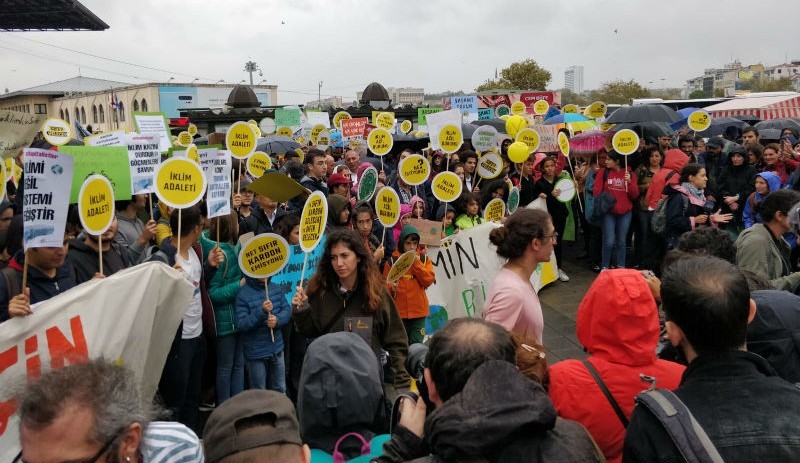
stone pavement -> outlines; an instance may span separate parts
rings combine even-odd
[[[577,258],[582,252],[582,241],[566,242],[563,251],[563,270],[570,276],[570,281],[565,283],[557,281],[541,289],[539,295],[542,306],[545,326],[543,336],[543,343],[548,352],[548,364],[551,365],[561,360],[568,359],[583,359],[587,357],[576,335],[576,320],[578,307],[584,295],[597,275],[588,266],[585,260]],[[582,239],[579,234],[578,240]]]

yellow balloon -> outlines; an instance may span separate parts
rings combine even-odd
[[[515,115],[508,118],[505,123],[506,132],[512,137],[515,137],[518,132],[523,128],[527,127],[528,123],[526,119],[519,115]]]
[[[515,163],[522,163],[528,159],[530,150],[528,145],[524,142],[517,141],[509,145],[507,153],[510,160]]]

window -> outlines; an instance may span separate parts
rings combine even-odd
[[[148,108],[146,100],[143,97],[141,104],[141,111],[144,112],[148,112]]]
[[[92,107],[92,115],[93,123],[96,124],[98,123],[98,112],[97,107],[98,106],[94,105]]]
[[[81,122],[80,113],[80,111],[78,107],[76,106],[74,109],[74,113],[73,111],[74,117],[76,122],[79,123]]]
[[[63,109],[59,109],[59,117],[60,119],[64,119],[64,114]]]
[[[65,109],[64,114],[64,119],[68,124],[70,121],[70,117],[68,109]]]
[[[105,123],[105,118],[104,109],[102,105],[99,108],[99,117],[100,123]]]
[[[138,112],[139,110],[139,104],[137,100],[135,98],[133,101],[133,110],[134,112]]]
[[[118,102],[118,107],[119,119],[124,122],[125,120],[125,111],[124,106],[122,102]]]
[[[85,108],[86,107],[81,107],[81,120],[84,125],[87,123]]]
[[[34,106],[34,110],[36,114],[47,114],[47,105],[45,104],[35,104]]]
[[[118,110],[112,107],[113,121],[116,125],[119,121],[118,116]]]

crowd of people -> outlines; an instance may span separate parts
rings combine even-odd
[[[792,335],[798,328],[800,274],[796,252],[800,197],[794,134],[786,134],[781,145],[760,146],[756,129],[745,128],[741,143],[717,137],[706,140],[685,136],[644,139],[640,151],[626,158],[606,149],[586,158],[568,158],[558,153],[533,153],[519,165],[508,160],[508,142],[499,147],[505,168],[497,179],[481,182],[477,175],[478,155],[467,144],[452,156],[425,150],[434,174],[448,169],[462,178],[463,193],[454,203],[441,203],[431,192],[431,180],[411,187],[398,175],[398,163],[416,152],[411,148],[378,160],[362,149],[327,150],[305,149],[302,159],[293,150],[274,156],[273,166],[312,192],[323,192],[329,207],[322,260],[306,284],[297,284],[290,303],[272,281],[244,276],[237,263],[243,235],[275,232],[296,246],[305,194],[282,203],[249,188],[253,180],[239,167],[230,215],[208,221],[201,205],[178,211],[159,203],[152,212],[142,194],[116,203],[117,217],[101,238],[82,231],[76,213],[71,213],[63,247],[23,250],[20,194],[0,206],[0,232],[5,231],[5,268],[0,279],[0,320],[32,315],[31,306],[94,278],[103,278],[135,264],[157,261],[178,269],[196,289],[177,330],[159,381],[157,406],[137,393],[129,372],[102,359],[48,373],[20,394],[22,462],[62,460],[159,461],[342,461],[364,455],[381,462],[486,460],[491,461],[681,461],[684,449],[670,438],[671,431],[637,394],[649,388],[673,389],[725,461],[790,461],[800,450],[798,436],[800,361]],[[426,341],[427,289],[436,281],[433,265],[413,219],[441,221],[442,239],[483,223],[482,209],[494,198],[506,200],[513,187],[520,191],[520,209],[504,218],[489,236],[504,264],[487,293],[482,317],[451,320]],[[578,308],[577,336],[590,357],[546,365],[542,308],[530,276],[555,254],[560,282],[569,282],[560,245],[582,233],[588,264],[600,272]],[[386,230],[377,219],[373,201],[357,199],[358,183],[369,166],[378,169],[378,186],[394,187],[402,204],[397,226]],[[401,254],[414,251],[414,264],[398,281],[387,283],[386,275]],[[582,201],[559,202],[558,179],[571,178],[572,171]],[[214,409],[203,427],[200,407]],[[27,288],[20,287],[26,259],[28,266]],[[525,207],[540,198],[548,210]]]

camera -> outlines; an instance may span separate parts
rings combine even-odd
[[[416,343],[409,346],[407,359],[405,365],[407,371],[416,382],[417,386],[418,394],[410,391],[398,394],[393,404],[392,408],[390,428],[390,432],[395,428],[400,418],[400,406],[403,398],[409,398],[415,402],[421,398],[426,404],[428,414],[436,407],[429,399],[427,386],[424,376],[424,371],[426,367],[425,361],[429,349],[427,345],[420,343]]]

